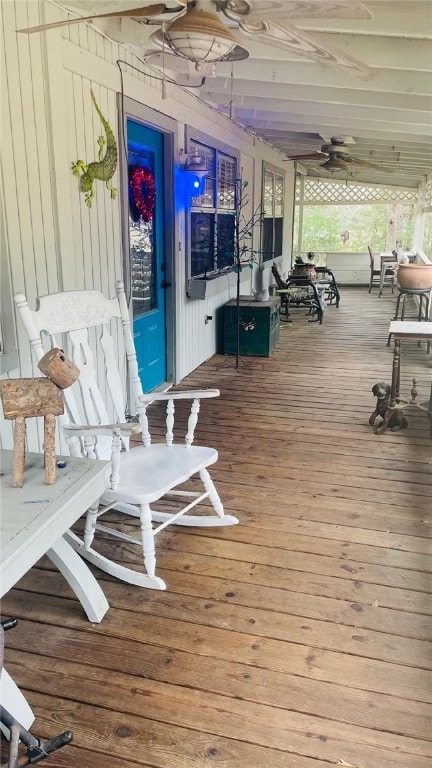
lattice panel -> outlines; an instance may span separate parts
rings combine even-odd
[[[337,205],[350,204],[364,204],[398,202],[409,204],[415,203],[417,198],[417,190],[379,186],[367,186],[360,184],[323,180],[312,178],[304,178],[304,192],[303,205],[310,205],[333,204]],[[300,182],[296,183],[296,204],[300,204]]]
[[[275,217],[283,217],[284,191],[284,180],[282,176],[275,175]]]
[[[424,207],[432,207],[432,178],[427,182],[426,187],[425,194]]]

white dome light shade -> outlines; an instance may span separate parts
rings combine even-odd
[[[196,63],[243,59],[248,57],[248,52],[240,46],[228,27],[213,14],[199,10],[189,12],[169,25],[164,35],[164,40],[176,55],[180,56]]]

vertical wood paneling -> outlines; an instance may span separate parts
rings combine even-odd
[[[78,188],[78,182],[72,175],[71,166],[78,158],[78,137],[75,128],[77,121],[74,85],[74,75],[68,71],[64,71],[65,110],[71,127],[67,135],[68,140],[66,153],[69,159],[69,171],[64,192],[65,198],[69,197],[70,203],[70,216],[72,223],[72,236],[66,265],[62,258],[62,267],[65,283],[68,288],[82,289],[84,285],[84,252],[81,235],[82,229],[82,213],[80,196],[77,192]],[[81,126],[82,121],[78,121]]]
[[[2,168],[6,217],[6,232],[13,292],[25,291],[31,302],[37,294],[57,289],[56,251],[53,247],[54,238],[52,218],[48,212],[52,202],[45,118],[45,86],[42,64],[41,41],[36,39],[31,42],[24,36],[16,36],[15,29],[39,21],[38,4],[16,3],[8,2],[1,5],[4,36],[4,62],[2,68]],[[18,346],[20,367],[19,371],[11,371],[10,376],[34,376],[35,370],[28,343],[20,324],[17,323]],[[41,445],[41,420],[31,419],[27,425],[27,442],[29,447],[39,449]],[[11,430],[5,426],[2,437],[3,443],[7,446],[11,441]]]
[[[75,264],[73,243],[74,235],[74,224],[71,214],[70,178],[71,174],[70,163],[65,139],[67,126],[71,121],[71,112],[68,108],[67,100],[70,94],[65,79],[62,65],[61,52],[62,39],[60,34],[50,35],[48,44],[48,34],[46,38],[43,51],[44,55],[43,60],[47,94],[46,113],[45,118],[47,124],[53,199],[46,201],[51,207],[55,230],[55,244],[60,288],[75,287]]]
[[[13,218],[13,227],[8,232],[11,238],[9,245],[13,248],[12,277],[14,290],[25,290],[32,296],[36,295],[36,268],[34,258],[32,234],[31,230],[30,193],[36,190],[30,190],[30,182],[26,159],[26,152],[21,85],[22,76],[18,52],[18,38],[6,32],[18,28],[15,13],[16,6],[11,3],[2,4],[5,33],[5,74],[10,121],[8,126],[9,130],[7,134],[2,132],[2,155],[7,163],[6,150],[6,143],[9,139],[9,156],[11,160],[10,175],[4,178],[9,181],[5,194],[7,223]],[[20,262],[27,268],[18,275],[15,270]],[[31,120],[31,111],[29,107],[27,120]],[[39,269],[45,269],[42,262]],[[21,282],[21,289],[16,286]]]
[[[116,59],[121,58],[140,68],[142,64],[131,52],[108,40],[91,26],[83,24],[29,37],[15,34],[17,28],[61,18],[67,13],[45,1],[7,0],[0,4],[3,22],[2,71],[2,136],[1,157],[6,217],[6,233],[11,269],[12,291],[25,293],[32,307],[38,294],[83,288],[95,288],[110,296],[114,295],[114,281],[122,277],[121,199],[113,201],[103,182],[96,181],[96,196],[90,209],[85,205],[84,196],[79,190],[79,179],[72,175],[71,163],[81,159],[88,163],[98,159],[97,137],[105,132],[89,96],[92,87],[102,112],[117,136],[116,94],[121,89]],[[160,81],[149,73],[129,69],[124,78],[126,95],[178,120],[178,145],[183,146],[184,124],[188,123],[240,150],[247,173],[253,175],[254,158],[264,156],[275,165],[279,156],[269,148],[256,142],[237,125],[204,104],[193,94],[172,84],[167,85],[168,99],[162,99]],[[176,242],[175,269],[175,377],[177,382],[215,352],[217,308],[235,295],[235,282],[217,296],[206,301],[192,301],[186,298],[186,243],[183,210],[178,213],[180,248]],[[10,375],[32,376],[36,372],[19,318],[17,324],[20,369]],[[29,428],[29,445],[40,449],[36,425]],[[119,177],[117,172],[111,182],[119,189]],[[207,313],[215,318],[206,325],[204,321]],[[123,361],[122,342],[119,338],[119,356]],[[247,281],[244,290],[248,293],[251,284]]]

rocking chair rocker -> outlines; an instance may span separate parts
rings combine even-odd
[[[237,517],[225,515],[222,504],[207,468],[217,461],[218,455],[215,449],[193,445],[201,399],[219,396],[217,389],[142,394],[128,308],[122,282],[115,285],[117,297],[108,301],[99,291],[75,291],[44,296],[37,300],[37,311],[30,310],[24,294],[15,295],[15,301],[37,360],[44,354],[41,338],[42,331],[49,335],[52,346],[62,346],[56,336],[63,334],[68,356],[80,369],[80,377],[74,386],[65,391],[66,415],[58,418],[62,427],[64,450],[74,456],[112,460],[107,475],[107,489],[100,500],[87,511],[83,538],[70,531],[65,536],[71,545],[86,559],[104,571],[130,584],[156,589],[166,589],[164,581],[156,575],[155,536],[171,523],[187,526],[224,526],[238,523]],[[142,546],[145,572],[126,567],[101,554],[92,546],[96,530]],[[114,322],[121,323],[128,366],[132,402],[130,408],[136,412],[137,422],[126,420],[122,380],[117,363],[113,335],[109,331]],[[164,442],[152,442],[147,415],[147,405],[157,401],[166,401],[166,432]],[[98,519],[111,510],[140,518],[140,537],[131,536],[123,530],[99,524]],[[184,398],[192,401],[183,443],[175,443],[173,434],[175,403]],[[167,496],[177,504],[174,511],[158,510],[153,506]],[[203,487],[200,491],[180,488],[197,474]],[[204,505],[200,514],[189,513],[208,498],[215,512],[210,514]],[[129,438],[141,432],[142,444],[129,450]],[[90,338],[96,339],[96,349],[91,345]]]

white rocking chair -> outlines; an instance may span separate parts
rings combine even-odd
[[[110,469],[107,473],[107,489],[102,498],[87,511],[83,539],[69,530],[66,539],[83,557],[104,571],[130,584],[157,589],[166,589],[164,581],[155,575],[155,536],[170,523],[192,526],[222,526],[236,524],[238,518],[224,514],[223,506],[207,469],[219,457],[215,449],[192,445],[200,407],[200,399],[219,396],[219,390],[183,391],[143,395],[131,330],[131,324],[123,284],[119,281],[116,285],[117,298],[108,300],[98,291],[75,291],[48,295],[37,299],[37,311],[31,310],[24,295],[18,293],[14,298],[37,360],[45,354],[40,333],[48,333],[52,346],[62,347],[80,370],[80,377],[73,387],[65,390],[66,414],[59,418],[70,455],[111,460]],[[94,549],[93,542],[96,530],[107,532],[125,541],[140,544],[143,550],[145,573],[115,562]],[[114,339],[110,332],[110,323],[121,322],[127,359],[132,403],[130,408],[137,412],[138,423],[126,421],[122,379],[116,359]],[[112,509],[140,519],[140,538],[98,523],[99,517]],[[159,400],[166,401],[166,435],[163,443],[152,442],[146,411],[148,405]],[[184,443],[174,443],[174,403],[182,398],[192,400]],[[151,505],[167,495],[181,501],[181,510],[174,512],[156,511]],[[197,474],[204,488],[199,492],[177,488]],[[208,514],[190,514],[193,508],[208,498],[215,512]],[[129,437],[141,431],[143,445],[129,449]]]

